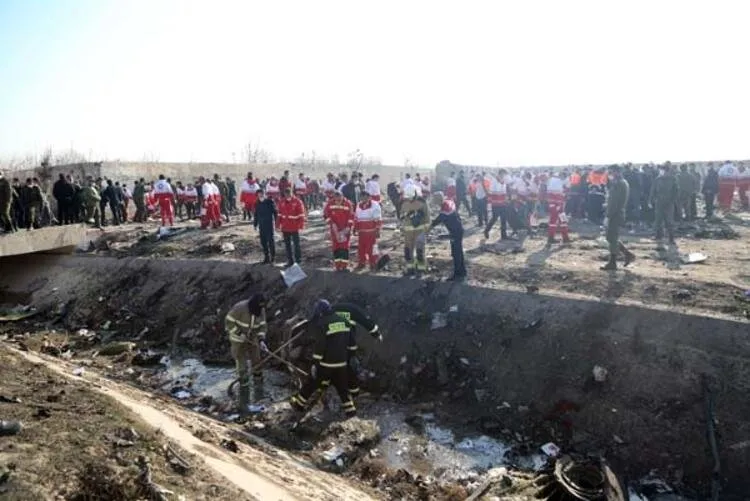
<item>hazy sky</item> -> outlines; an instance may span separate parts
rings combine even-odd
[[[315,149],[319,154],[346,153],[358,148],[389,163],[402,164],[406,156],[424,165],[446,158],[458,163],[517,165],[739,158],[750,158],[750,71],[748,65],[750,3],[742,1],[641,0],[391,1],[270,0],[266,1],[106,0],[0,0],[0,157],[54,149],[73,148],[96,156],[138,160],[145,155],[167,161],[229,161],[249,139],[260,139],[264,147],[287,159]]]

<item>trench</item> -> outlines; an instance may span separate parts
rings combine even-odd
[[[360,406],[362,418],[376,420],[381,430],[381,440],[370,449],[390,467],[417,475],[464,479],[501,464],[528,470],[539,468],[546,457],[539,447],[549,441],[573,453],[605,455],[626,485],[637,485],[642,478],[657,476],[690,498],[701,498],[709,492],[713,462],[706,437],[705,384],[713,388],[721,454],[723,499],[743,499],[750,488],[746,475],[750,465],[750,423],[750,325],[719,316],[699,316],[641,305],[622,305],[597,300],[546,295],[388,277],[339,275],[310,269],[307,279],[288,290],[276,269],[237,262],[37,255],[0,259],[0,304],[32,304],[39,312],[31,326],[74,333],[82,328],[97,332],[106,340],[134,340],[145,350],[170,356],[169,364],[153,368],[160,381],[155,390],[174,394],[185,386],[194,397],[210,396],[219,403],[227,399],[226,388],[234,377],[221,324],[223,314],[234,303],[260,288],[271,295],[270,347],[282,344],[286,322],[304,315],[311,300],[318,297],[362,303],[378,321],[386,341],[380,344],[361,333],[358,341],[364,369],[362,387],[369,394]],[[284,400],[295,384],[278,368],[266,371],[268,402]],[[595,365],[607,369],[604,382],[592,377]],[[303,446],[278,439],[278,444],[294,449]]]

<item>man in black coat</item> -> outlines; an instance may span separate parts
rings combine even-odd
[[[73,221],[71,221],[72,206],[75,193],[74,188],[65,178],[65,175],[61,173],[58,180],[53,184],[53,195],[57,202],[58,221],[58,225],[69,224]]]
[[[264,192],[262,189],[257,191],[257,202],[255,208],[254,228],[259,229],[261,244],[264,254],[264,259],[263,264],[270,264],[274,262],[275,258],[275,251],[274,230],[278,214],[277,209],[273,200],[264,196]]]

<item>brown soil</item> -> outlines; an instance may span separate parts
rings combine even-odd
[[[146,457],[150,463],[153,481],[178,495],[186,495],[192,499],[217,500],[249,500],[254,498],[229,484],[204,465],[200,459],[186,453],[132,412],[108,397],[93,391],[86,382],[72,380],[53,372],[41,364],[29,362],[0,347],[0,375],[2,396],[19,400],[19,403],[1,403],[2,420],[20,420],[24,427],[20,435],[0,438],[0,466],[11,473],[9,479],[0,486],[3,499],[22,501],[49,499],[127,501],[147,497],[138,479],[138,457]],[[165,451],[167,447],[189,462],[189,471],[170,466]]]

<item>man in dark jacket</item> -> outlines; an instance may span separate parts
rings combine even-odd
[[[58,180],[53,184],[53,195],[57,202],[58,222],[59,225],[67,224],[71,223],[72,206],[75,193],[74,188],[65,178],[65,175],[61,173]]]
[[[387,185],[387,193],[389,198],[391,202],[394,206],[396,210],[396,215],[397,219],[400,219],[401,203],[401,198],[396,182],[392,182]]]
[[[600,269],[607,271],[612,271],[617,269],[616,259],[619,253],[623,253],[625,261],[624,266],[628,266],[635,258],[635,255],[627,249],[619,239],[620,226],[624,225],[627,205],[629,196],[629,187],[627,182],[623,177],[620,165],[614,165],[609,168],[610,177],[609,196],[607,203],[606,214],[608,219],[606,236],[609,246],[610,255],[609,262]]]
[[[274,229],[277,220],[278,214],[274,201],[270,198],[266,198],[262,189],[257,191],[257,202],[255,208],[254,228],[259,229],[260,239],[264,254],[264,259],[263,264],[270,264],[274,262],[275,258],[275,252]]]
[[[714,214],[715,201],[719,188],[719,182],[718,173],[713,166],[710,166],[703,184],[702,191],[704,195],[705,205],[706,219],[712,218]]]
[[[8,179],[4,177],[2,172],[0,172],[0,224],[2,224],[4,232],[14,232],[16,230],[11,213],[14,190]]]
[[[431,224],[430,230],[440,224],[444,224],[449,231],[454,270],[453,275],[447,280],[452,281],[459,281],[464,280],[466,276],[466,272],[463,247],[462,242],[464,234],[464,229],[459,215],[455,205],[451,200],[445,199],[442,204],[441,211]]]
[[[349,200],[355,208],[358,203],[357,180],[356,176],[353,175],[351,179],[347,183],[341,187],[341,191],[345,198]]]
[[[113,225],[120,225],[120,207],[122,200],[122,193],[121,189],[116,188],[112,180],[108,178],[106,187],[104,190],[102,197],[102,202],[106,202],[108,204],[113,215]],[[104,219],[104,214],[102,214],[102,219]]]

